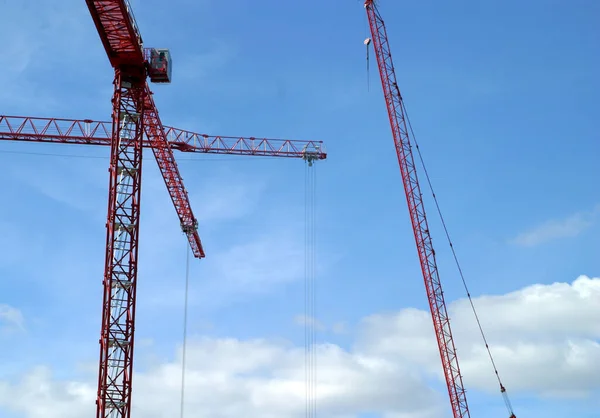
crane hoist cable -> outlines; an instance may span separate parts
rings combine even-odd
[[[365,29],[364,28],[365,34],[365,38],[364,42],[363,42],[366,48],[366,60],[367,82],[367,91],[370,91],[370,61],[369,52],[370,48],[369,47],[371,43],[371,38],[368,37],[369,25],[368,19],[366,15],[364,15]]]
[[[187,334],[188,312],[189,289],[190,257],[190,247],[186,244],[186,261],[185,280],[184,303],[183,328],[182,357],[181,383],[180,404],[180,418],[184,418],[185,385],[186,364],[187,344]]]
[[[369,52],[369,46],[371,42],[371,39],[367,37],[364,41],[364,45],[366,46],[366,60],[367,80],[367,89],[369,92],[370,88],[370,71]]]
[[[516,418],[509,398],[505,387],[502,382],[493,356],[490,348],[478,314],[471,296],[464,274],[451,238],[435,192],[418,143],[415,136],[406,107],[402,100],[402,105],[414,144],[431,193],[442,225],[455,262],[456,266],[475,318],[492,366],[496,377],[500,387],[500,391],[504,399],[508,411],[510,415],[509,418]]]
[[[315,418],[317,414],[317,375],[316,328],[317,322],[316,299],[316,226],[315,218],[316,196],[316,168],[308,158],[305,173],[305,300],[304,324],[305,330],[305,417],[310,418]]]

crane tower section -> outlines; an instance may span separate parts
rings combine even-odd
[[[470,416],[461,374],[438,270],[415,165],[403,101],[397,82],[385,25],[374,0],[366,0],[364,4],[367,14],[389,118],[402,178],[404,188],[429,304],[454,418],[466,418]]]
[[[131,405],[131,385],[133,369],[133,354],[138,251],[139,215],[141,188],[143,138],[143,107],[145,90],[143,80],[133,78],[116,70],[115,84],[110,168],[108,205],[105,270],[103,284],[103,311],[100,344],[100,354],[97,403],[97,418],[129,418]]]

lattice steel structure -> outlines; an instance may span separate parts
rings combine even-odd
[[[171,81],[171,53],[165,49],[143,48],[142,39],[128,0],[85,0],[115,74],[111,122],[7,116],[0,115],[0,140],[97,145],[110,146],[109,185],[103,303],[96,418],[130,418],[131,402],[135,323],[140,207],[143,150],[146,146],[152,149],[179,218],[181,227],[187,237],[194,256],[201,259],[205,255],[198,231],[198,223],[194,215],[174,157],[173,151],[300,158],[310,162],[327,158],[320,141],[298,141],[236,137],[209,136],[163,126],[156,108],[148,82],[167,83]]]
[[[452,333],[430,233],[413,155],[408,126],[403,101],[397,82],[385,24],[374,0],[367,0],[364,4],[367,13],[373,45],[375,51],[384,95],[410,216],[422,272],[436,336],[454,418],[466,418],[470,415]]]

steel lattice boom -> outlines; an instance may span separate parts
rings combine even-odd
[[[198,223],[192,212],[187,192],[184,187],[174,156],[158,114],[157,110],[152,98],[152,94],[146,84],[144,99],[144,108],[145,112],[144,119],[144,129],[149,140],[152,150],[180,220],[180,224],[182,229],[187,236],[193,253],[196,258],[201,258],[205,256],[199,235],[197,231],[198,227]]]
[[[397,82],[385,25],[374,1],[368,0],[364,4],[367,13],[390,123],[398,159],[412,225],[433,322],[454,418],[465,418],[470,416],[461,374],[438,270],[416,170],[402,98]]]
[[[139,67],[144,60],[143,55],[142,38],[133,14],[128,0],[85,0],[108,57],[113,68],[117,68],[129,65]]]
[[[211,154],[224,154],[294,158],[305,158],[310,155],[319,160],[326,159],[327,155],[322,141],[310,141],[227,136],[214,136],[197,133],[172,127],[164,126],[165,135],[172,149],[182,152],[187,152]],[[110,146],[112,133],[111,122],[100,122],[87,119],[82,120],[12,116],[0,115],[0,140],[73,144]],[[151,147],[151,142],[145,137],[144,142],[144,147]]]

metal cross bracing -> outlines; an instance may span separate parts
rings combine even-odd
[[[187,194],[182,182],[180,174],[172,152],[169,147],[167,139],[151,95],[150,91],[146,88],[144,99],[146,113],[144,117],[146,134],[150,142],[150,146],[152,150],[176,210],[180,218],[181,228],[187,236],[193,253],[195,257],[204,257],[204,251],[199,236],[196,232],[198,227],[198,224],[191,211],[187,210]]]
[[[201,258],[205,255],[198,232],[198,225],[172,151],[299,158],[310,162],[326,158],[321,142],[210,136],[163,126],[147,82],[169,83],[171,76],[171,59],[168,49],[143,48],[142,39],[128,0],[85,0],[115,74],[111,122],[96,122],[88,120],[51,119],[11,116],[0,116],[0,140],[9,140],[110,146],[109,189],[102,318],[96,418],[129,418],[131,414],[131,401],[136,299],[142,163],[143,149],[148,146],[152,150],[178,215],[181,227],[187,237],[195,258]]]
[[[139,66],[139,63],[143,61],[143,44],[141,35],[130,5],[129,0],[86,0],[86,3],[105,49],[110,62],[114,69],[126,65],[130,65]]]
[[[410,216],[433,323],[454,418],[465,418],[470,416],[463,383],[438,270],[425,210],[414,160],[407,121],[401,94],[397,82],[385,25],[374,0],[366,0],[364,4],[367,14],[386,104]]]
[[[213,136],[180,129],[167,126],[163,126],[164,134],[170,149],[182,152],[213,154],[221,154],[255,156],[262,156],[303,159],[312,156],[320,160],[326,159],[327,155],[321,141],[308,141],[251,137],[225,136]],[[0,140],[27,142],[36,142],[110,146],[112,135],[112,122],[95,121],[88,119],[65,119],[0,115]],[[150,147],[151,143],[148,139],[144,137],[143,142],[144,147]]]
[[[102,328],[100,342],[100,364],[98,378],[98,386],[103,396],[99,401],[103,408],[108,409],[108,417],[123,416],[129,410],[128,400],[133,370],[133,355],[137,269],[143,142],[144,97],[146,93],[142,79],[125,76],[117,70],[115,80],[112,137],[116,139],[111,146],[107,231],[104,282]]]

